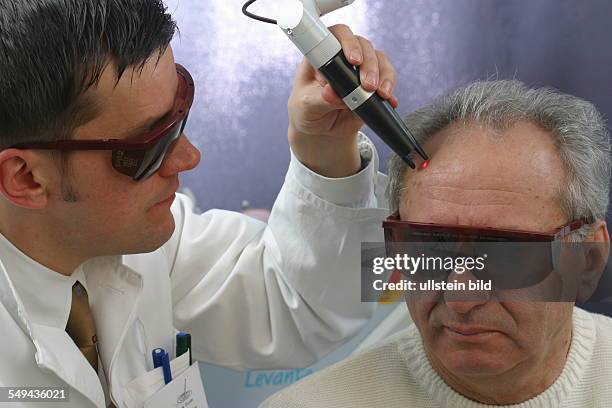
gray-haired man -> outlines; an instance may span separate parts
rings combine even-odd
[[[584,220],[586,225],[575,232],[572,240],[603,243],[580,253],[578,261],[583,265],[579,289],[590,293],[596,286],[609,255],[609,236],[604,219],[608,202],[610,171],[610,135],[593,104],[549,89],[529,89],[517,81],[476,82],[457,90],[409,116],[406,121],[432,158],[426,171],[407,172],[402,161],[395,157],[391,162],[389,191],[391,206],[399,215],[399,221],[549,233],[574,220]],[[612,402],[612,319],[575,308],[573,302],[514,302],[495,299],[495,292],[481,291],[479,296],[458,300],[446,291],[438,301],[424,301],[416,296],[407,296],[407,304],[414,323],[406,332],[381,345],[338,364],[276,395],[263,404],[267,407],[479,407],[493,405],[511,405],[517,407],[605,407]]]

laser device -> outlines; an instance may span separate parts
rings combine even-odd
[[[340,43],[319,18],[324,15],[338,9],[352,4],[355,0],[279,0],[278,21],[256,15],[248,11],[248,7],[258,0],[248,0],[243,7],[243,13],[251,18],[264,22],[278,25],[315,69],[319,70],[334,90],[343,100],[346,105],[354,112],[400,157],[413,169],[415,166],[410,156],[414,149],[424,160],[429,160],[427,155],[391,104],[382,98],[375,92],[366,91],[361,85],[358,67],[352,65],[345,57]]]

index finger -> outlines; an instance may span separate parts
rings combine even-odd
[[[330,27],[329,29],[338,40],[342,46],[343,52],[348,61],[354,65],[359,66],[363,61],[363,51],[359,40],[348,26],[341,24]]]

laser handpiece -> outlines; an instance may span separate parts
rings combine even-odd
[[[425,161],[429,158],[411,133],[395,109],[375,92],[366,91],[361,85],[359,69],[348,62],[344,55],[340,43],[320,19],[322,15],[353,3],[354,0],[282,0],[278,20],[266,19],[252,14],[247,11],[248,6],[257,0],[250,0],[243,6],[243,12],[250,17],[263,21],[277,24],[307,59],[315,69],[319,70],[334,90],[343,100],[348,107],[353,111],[400,157],[411,167],[416,168],[409,155],[414,149]]]

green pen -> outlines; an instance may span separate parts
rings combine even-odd
[[[184,332],[180,332],[176,334],[176,358],[188,351],[189,353],[189,365],[193,364],[192,363],[191,342],[191,334]]]

